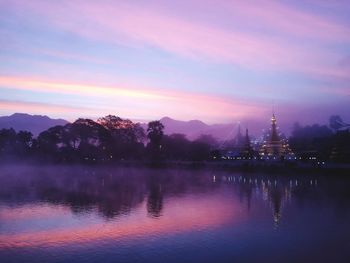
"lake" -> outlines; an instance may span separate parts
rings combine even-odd
[[[331,175],[306,174],[256,173],[232,172],[212,169],[156,169],[117,167],[44,166],[8,166],[1,167],[0,174],[0,262],[207,262],[350,262],[350,177]]]

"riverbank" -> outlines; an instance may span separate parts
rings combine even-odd
[[[310,174],[343,175],[350,175],[350,164],[332,163],[302,162],[282,162],[250,161],[203,161],[199,162],[187,161],[164,161],[160,162],[138,161],[128,161],[124,160],[111,163],[70,163],[40,162],[37,160],[24,160],[20,161],[16,160],[10,161],[0,161],[0,166],[4,166],[8,165],[11,166],[34,165],[44,166],[48,165],[52,166],[67,166],[106,167],[130,167],[159,169],[168,168],[197,169],[224,170],[251,173],[261,172],[265,173],[286,174],[293,174],[297,173],[304,174]]]

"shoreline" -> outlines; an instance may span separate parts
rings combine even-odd
[[[220,171],[223,170],[235,172],[255,173],[258,172],[274,174],[281,173],[286,175],[295,174],[314,174],[316,173],[322,175],[350,175],[350,164],[336,163],[328,163],[321,165],[314,163],[269,162],[233,161],[203,161],[199,162],[189,161],[165,161],[156,163],[148,161],[122,161],[111,163],[82,163],[76,162],[72,163],[56,162],[41,162],[37,160],[19,160],[3,161],[0,161],[0,167],[13,166],[40,166],[44,167],[48,166],[59,167],[93,167],[97,168],[130,167],[138,168],[161,169],[171,168],[188,169],[207,169]]]

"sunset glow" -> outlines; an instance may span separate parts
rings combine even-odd
[[[279,113],[290,122],[298,120],[303,123],[326,122],[330,114],[341,114],[345,118],[349,118],[350,42],[349,16],[350,6],[346,1],[307,1],[303,3],[280,1],[192,1],[41,1],[0,0],[0,33],[1,37],[0,54],[2,62],[0,68],[0,115],[6,115],[21,111],[34,114],[41,114],[73,120],[79,117],[95,118],[108,114],[139,120],[150,120],[168,116],[181,120],[200,119],[209,123],[233,122],[245,119],[268,119],[273,103]]]
[[[0,0],[0,262],[153,262],[345,262],[350,257],[348,216],[350,153],[350,0],[98,0]]]

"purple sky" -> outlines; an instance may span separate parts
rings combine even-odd
[[[184,1],[108,1],[68,0],[56,1],[0,0],[0,115],[22,112],[41,114],[73,120],[78,117],[96,118],[110,113],[123,117],[138,120],[149,120],[169,116],[182,120],[199,119],[209,123],[235,122],[249,119],[252,124],[256,120],[269,122],[273,104],[280,123],[291,126],[296,119],[303,123],[327,122],[329,115],[339,114],[349,122],[350,115],[350,1],[323,0],[295,1],[208,1],[204,0]]]

